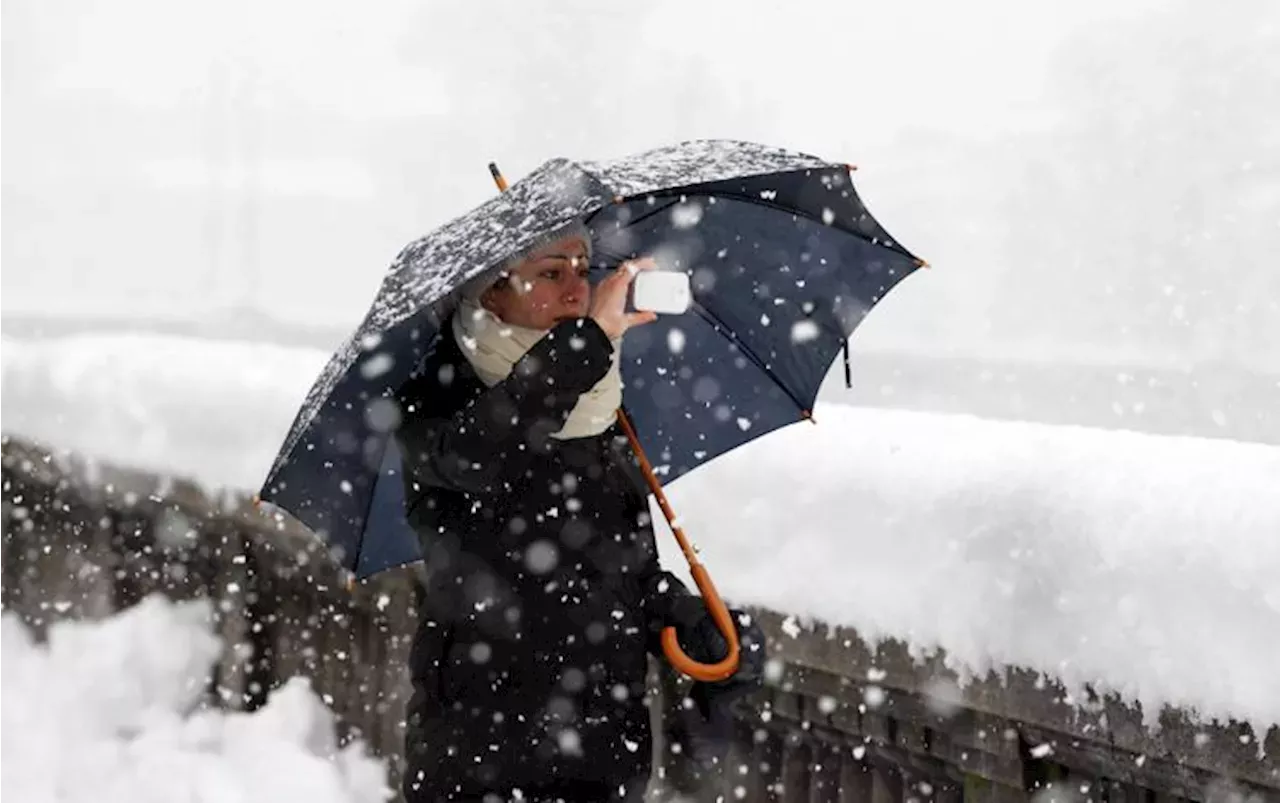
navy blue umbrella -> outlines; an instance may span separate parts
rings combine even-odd
[[[602,273],[628,258],[654,254],[662,267],[690,274],[695,298],[691,310],[630,331],[623,343],[624,408],[656,475],[664,484],[757,437],[809,417],[821,383],[861,319],[894,286],[923,263],[884,231],[856,194],[847,165],[756,144],[730,141],[687,142],[611,162],[550,161],[481,206],[406,247],[391,266],[372,307],[357,331],[330,360],[306,398],[260,491],[260,499],[284,510],[325,539],[338,561],[358,578],[421,559],[418,537],[405,519],[401,456],[391,435],[401,419],[395,392],[426,359],[465,282],[492,269],[577,217],[593,230],[595,271]]]

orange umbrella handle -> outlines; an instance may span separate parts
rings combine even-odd
[[[620,408],[617,412],[617,417],[630,442],[648,484],[659,504],[688,562],[692,576],[717,627],[728,645],[726,658],[714,664],[703,664],[692,659],[681,649],[675,627],[664,627],[661,639],[665,656],[674,668],[697,681],[712,682],[724,680],[736,673],[740,660],[740,645],[736,628],[732,615],[718,593],[709,575],[698,559],[682,530],[675,522],[676,518],[651,465],[625,412]],[[489,169],[499,190],[504,192],[509,186],[495,163],[489,163]]]
[[[662,643],[664,654],[674,668],[697,681],[712,682],[724,680],[735,674],[738,669],[740,660],[740,645],[732,615],[718,594],[705,568],[699,562],[689,567],[713,619],[728,645],[728,653],[724,659],[714,664],[704,664],[693,660],[686,655],[678,642],[676,627],[665,627],[662,633]]]
[[[707,571],[698,559],[681,528],[675,522],[676,518],[628,417],[623,410],[619,408],[617,417],[636,455],[646,480],[666,518],[688,562],[691,574],[716,625],[728,645],[727,656],[716,664],[703,664],[688,657],[679,644],[675,627],[665,627],[662,633],[662,643],[664,654],[675,669],[697,681],[712,682],[728,679],[738,670],[740,659],[740,645],[736,627],[732,615],[718,593]]]

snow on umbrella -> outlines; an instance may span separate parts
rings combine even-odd
[[[350,339],[333,356],[309,392],[260,491],[260,499],[286,511],[327,541],[340,563],[358,578],[422,558],[417,536],[405,517],[400,452],[391,435],[401,419],[395,393],[427,356],[467,281],[492,269],[577,218],[593,230],[595,271],[602,272],[633,256],[655,255],[663,268],[689,273],[695,301],[689,311],[631,331],[623,343],[624,408],[661,482],[669,482],[718,456],[782,426],[807,419],[824,376],[860,321],[901,279],[924,264],[889,236],[868,212],[853,187],[848,166],[756,143],[696,140],[601,163],[551,160],[500,194],[406,247],[393,263],[367,316]]]

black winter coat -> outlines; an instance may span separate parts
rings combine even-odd
[[[581,395],[606,375],[613,345],[592,319],[581,319],[560,324],[522,358],[508,378],[491,388],[483,386],[446,327],[433,355],[401,392],[402,422],[396,435],[405,457],[409,517],[420,536],[428,569],[423,616],[411,652],[414,693],[409,709],[405,793],[410,801],[446,799],[566,783],[642,784],[651,769],[650,715],[644,701],[648,653],[658,652],[657,632],[672,621],[672,602],[693,599],[679,581],[659,569],[645,487],[634,453],[615,426],[599,437],[560,441],[552,438]]]

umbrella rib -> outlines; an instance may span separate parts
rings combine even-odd
[[[387,435],[387,442],[383,443],[382,452],[378,462],[379,467],[369,491],[369,499],[360,522],[360,528],[361,536],[357,540],[350,571],[355,575],[359,574],[359,562],[362,555],[364,543],[364,534],[371,516],[378,484],[383,478],[381,466],[386,457],[386,450],[389,446],[392,435]],[[402,472],[404,468],[404,462],[402,458],[400,468]],[[413,508],[411,507],[406,512],[406,518]],[[403,482],[403,477],[399,481]]]
[[[634,226],[674,206],[680,202],[678,198],[674,198],[665,204],[657,207],[641,215],[634,220],[627,223],[626,228]]]
[[[354,575],[358,575],[359,561],[363,553],[364,539],[363,534],[372,514],[378,483],[382,481],[384,477],[390,477],[395,481],[403,484],[408,476],[403,453],[396,444],[397,451],[401,451],[399,463],[397,470],[384,475],[382,465],[386,458],[386,451],[393,446],[394,434],[386,434],[382,447],[382,451],[378,461],[378,469],[369,490],[369,499],[365,507],[361,524],[361,537],[357,539],[356,547],[353,558],[351,571]],[[410,503],[406,497],[405,514],[406,518],[414,512],[422,500],[421,495],[417,500]]]
[[[731,341],[736,345],[746,358],[750,361],[780,388],[784,391],[802,413],[809,412],[804,404],[795,394],[773,371],[763,360],[760,356],[736,335],[730,327],[726,324],[714,313],[699,302],[694,301],[691,306],[693,310],[711,324],[716,330],[725,332]]]

